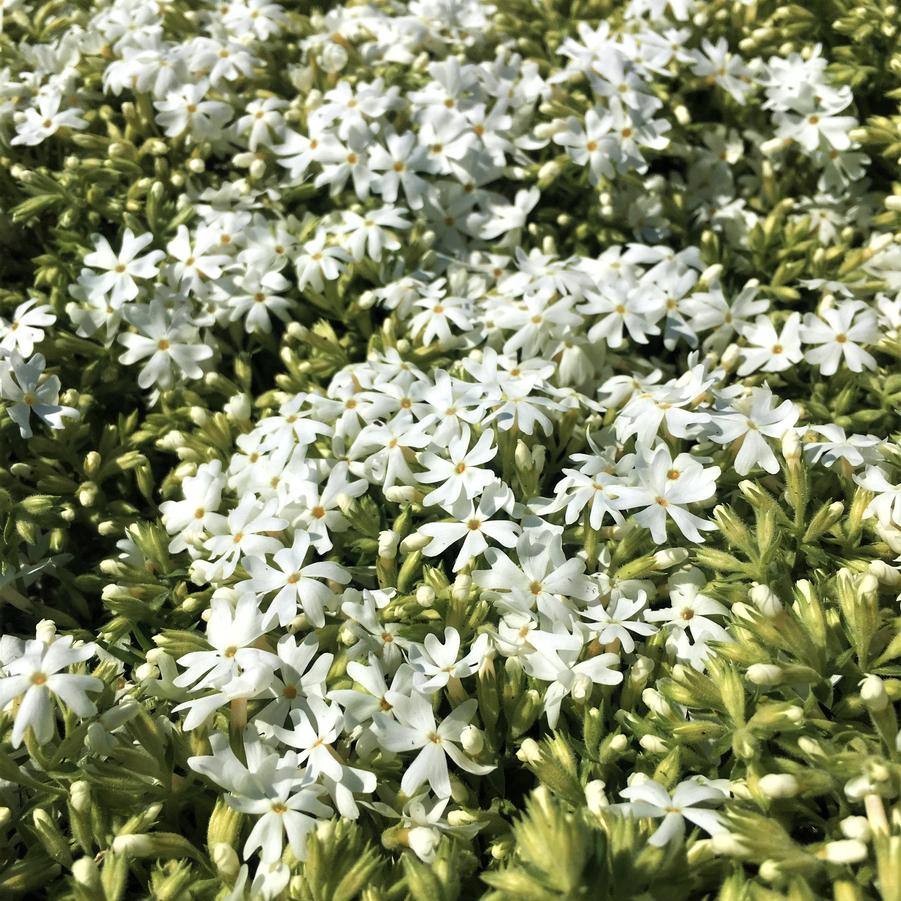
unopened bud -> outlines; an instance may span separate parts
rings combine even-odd
[[[837,864],[846,864],[857,863],[867,858],[867,847],[863,842],[853,839],[846,839],[829,842],[818,852],[817,856],[830,863]]]
[[[460,737],[460,741],[463,748],[466,753],[472,756],[476,756],[481,753],[484,747],[484,734],[479,728],[473,725],[468,725],[463,730]]]
[[[777,774],[768,774],[760,778],[758,785],[760,792],[769,798],[774,799],[795,797],[798,793],[800,789],[797,779],[792,774]]]
[[[587,806],[590,812],[597,815],[601,813],[605,808],[609,806],[609,801],[605,792],[605,782],[598,780],[591,780],[586,785],[584,790]]]
[[[782,610],[782,605],[779,599],[775,593],[769,586],[755,583],[749,592],[749,599],[762,614],[768,617],[773,617],[779,614]]]
[[[398,549],[399,537],[397,533],[391,530],[384,530],[379,533],[378,540],[378,556],[383,559],[392,560],[396,558]]]
[[[783,671],[781,667],[773,664],[752,664],[747,671],[747,677],[749,681],[756,685],[763,686],[770,686],[777,685],[782,681],[783,675]]]
[[[434,589],[430,585],[423,584],[416,589],[415,598],[418,604],[425,608],[431,607],[434,603],[436,596]]]
[[[859,684],[861,698],[868,709],[874,712],[884,711],[889,704],[889,698],[884,684],[881,678],[875,675],[871,674],[864,677]]]
[[[534,739],[526,738],[522,743],[516,754],[517,758],[524,763],[535,765],[541,762],[542,758],[540,747]]]
[[[654,552],[655,568],[663,570],[680,565],[689,558],[689,551],[685,548],[669,548]]]
[[[406,554],[421,550],[431,543],[432,537],[418,532],[414,532],[403,539],[400,545],[401,551]]]

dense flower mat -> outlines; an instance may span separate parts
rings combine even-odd
[[[262,0],[2,0],[0,13],[0,897],[75,899],[386,899],[901,899],[899,592],[901,541],[901,58],[898,7],[879,0],[629,0],[363,0],[319,6]]]

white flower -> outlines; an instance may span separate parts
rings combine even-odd
[[[747,475],[755,465],[772,474],[779,472],[779,463],[774,452],[765,438],[780,440],[786,432],[793,428],[801,412],[789,399],[774,407],[778,400],[767,387],[752,389],[749,395],[734,402],[731,409],[714,415],[713,421],[720,433],[710,435],[711,440],[721,444],[727,444],[740,440],[740,447],[735,459],[734,468],[739,475]]]
[[[7,362],[0,357],[0,398],[11,402],[7,409],[8,416],[19,426],[22,438],[32,438],[30,418],[32,412],[53,430],[65,428],[64,418],[78,418],[80,414],[74,408],[59,404],[60,381],[56,375],[42,378],[45,366],[45,360],[42,354],[36,354],[26,361],[14,351]]]
[[[137,378],[138,385],[143,388],[157,387],[165,389],[172,386],[177,372],[191,379],[199,378],[204,374],[200,363],[213,357],[213,349],[200,341],[197,329],[190,322],[188,311],[182,307],[170,312],[160,299],[155,299],[148,305],[129,305],[124,314],[126,320],[137,329],[137,333],[128,332],[119,335],[118,341],[127,349],[118,359],[127,366],[146,359]]]
[[[819,366],[821,374],[829,376],[834,374],[843,360],[852,372],[876,368],[876,360],[859,345],[878,342],[880,334],[875,313],[859,301],[851,300],[842,302],[835,307],[823,310],[820,316],[807,313],[801,331],[801,339],[806,344],[820,345],[805,352],[805,361]]]
[[[864,512],[864,517],[876,517],[881,525],[886,526],[893,522],[896,526],[901,526],[901,484],[894,484],[889,481],[886,473],[882,468],[872,465],[867,467],[863,476],[855,476],[854,480],[860,486],[876,495],[870,502]]]
[[[111,305],[116,308],[138,296],[139,286],[136,279],[145,280],[153,277],[159,273],[158,263],[166,256],[162,251],[155,250],[138,257],[139,252],[154,240],[150,232],[136,237],[129,228],[123,233],[121,250],[116,254],[106,237],[97,236],[95,240],[95,250],[84,257],[84,264],[94,270],[102,270],[102,274],[83,271],[79,279],[80,283],[86,286],[91,294],[107,297]]]
[[[277,862],[281,856],[285,835],[293,853],[298,860],[305,860],[307,835],[317,826],[317,819],[331,817],[332,810],[318,800],[323,790],[298,764],[297,756],[293,751],[283,756],[267,746],[248,728],[244,740],[246,765],[239,760],[229,745],[228,736],[218,733],[212,736],[210,742],[213,753],[207,756],[196,756],[188,759],[189,766],[228,790],[226,801],[229,806],[242,813],[257,816],[243,848],[243,855],[246,860],[259,848],[263,864]]]
[[[33,146],[41,143],[62,128],[81,130],[87,127],[87,122],[81,117],[79,108],[73,107],[60,111],[62,97],[57,94],[44,94],[37,99],[37,108],[31,107],[25,110],[23,120],[17,124],[17,135],[10,140],[11,145],[24,145]]]
[[[74,639],[68,635],[45,643],[40,638],[17,643],[17,654],[10,659],[5,659],[0,670],[0,710],[7,708],[13,701],[18,702],[10,739],[13,748],[20,747],[28,727],[32,729],[36,741],[42,745],[52,738],[54,730],[54,718],[52,700],[57,700],[64,709],[69,709],[82,719],[96,714],[96,706],[86,693],[100,691],[103,687],[101,680],[92,676],[61,672],[71,665],[88,660],[97,652],[93,642],[73,648]]]
[[[0,348],[9,351],[16,350],[25,359],[33,353],[34,346],[42,341],[44,336],[44,329],[54,324],[57,320],[48,304],[39,304],[35,298],[31,298],[16,307],[9,322],[0,316]]]
[[[778,334],[771,318],[764,316],[758,316],[752,325],[743,327],[741,333],[749,346],[741,348],[743,360],[737,371],[739,376],[745,376],[759,369],[768,372],[782,372],[800,362],[803,357],[800,335],[800,314],[791,312]]]
[[[693,639],[698,640],[704,635],[719,641],[729,641],[728,632],[710,616],[728,616],[728,607],[701,592],[707,581],[702,571],[695,567],[688,567],[670,576],[668,586],[671,603],[671,607],[646,610],[644,616],[647,621],[663,623],[673,630],[691,633]]]
[[[523,668],[528,675],[550,683],[545,690],[543,707],[550,728],[557,728],[562,700],[570,694],[582,701],[586,700],[594,684],[615,685],[623,682],[623,673],[613,668],[621,660],[616,653],[601,653],[579,661],[584,645],[583,639],[578,632],[571,633],[562,628],[554,632],[534,630],[530,632],[528,640],[534,650],[523,657]]]
[[[411,697],[392,697],[392,717],[382,713],[376,714],[374,724],[379,743],[386,751],[405,752],[420,749],[419,753],[407,767],[401,780],[401,790],[410,797],[426,781],[439,798],[449,797],[451,793],[447,757],[463,770],[476,775],[485,775],[496,767],[476,763],[460,749],[459,744],[463,730],[469,724],[477,709],[477,702],[474,698],[463,702],[438,724],[428,698],[415,692]]]
[[[647,595],[643,590],[639,590],[635,598],[628,597],[619,590],[615,589],[605,607],[598,602],[579,612],[588,631],[596,635],[598,641],[604,645],[609,645],[618,640],[626,654],[635,651],[635,641],[631,633],[646,637],[655,633],[657,628],[634,618],[644,609],[647,602]]]
[[[330,580],[343,585],[350,581],[350,575],[344,568],[334,563],[322,561],[305,564],[311,546],[310,535],[299,530],[295,532],[292,546],[275,551],[272,566],[259,557],[252,557],[246,564],[251,577],[247,582],[240,583],[238,587],[245,586],[260,596],[277,591],[266,613],[266,623],[277,622],[284,627],[296,617],[299,605],[316,628],[325,625],[324,611],[337,607],[338,596],[324,584],[322,580]]]
[[[702,805],[722,802],[728,795],[723,779],[710,782],[696,778],[682,781],[670,795],[661,783],[648,779],[631,785],[619,793],[628,800],[627,804],[616,805],[618,810],[627,815],[641,817],[663,818],[662,822],[649,840],[649,844],[659,847],[681,840],[685,832],[685,821],[700,828],[712,836],[727,830],[720,814]]]
[[[445,627],[443,645],[435,634],[427,634],[422,645],[412,644],[408,655],[409,662],[414,671],[413,684],[417,691],[424,694],[431,694],[447,685],[451,678],[460,679],[470,676],[477,671],[487,653],[488,645],[488,635],[482,634],[474,641],[466,655],[460,657],[461,638],[458,631],[452,627]]]
[[[430,451],[420,454],[419,462],[427,471],[417,474],[416,478],[419,482],[428,484],[441,483],[439,487],[428,493],[423,502],[427,505],[440,504],[451,508],[459,499],[472,499],[479,496],[485,488],[495,480],[496,474],[480,465],[495,459],[497,448],[494,444],[494,432],[490,428],[483,431],[473,447],[469,449],[470,437],[470,427],[464,423],[459,436],[450,443],[447,450],[449,459],[445,459]]]
[[[515,546],[520,530],[519,526],[510,521],[493,519],[498,513],[512,505],[513,496],[508,487],[498,480],[485,488],[476,508],[470,500],[460,499],[450,510],[454,521],[429,522],[419,527],[419,533],[432,539],[423,549],[425,556],[435,556],[444,552],[449,546],[464,539],[453,566],[453,572],[459,571],[473,558],[482,554],[489,546],[489,540],[508,548]]]
[[[641,456],[636,460],[638,486],[619,489],[623,501],[630,507],[640,506],[646,508],[633,515],[634,520],[651,531],[652,538],[656,544],[666,543],[666,518],[671,518],[685,537],[698,544],[704,540],[699,530],[712,530],[716,528],[714,524],[686,510],[688,504],[707,500],[715,495],[716,481],[721,471],[719,466],[705,467],[688,454],[680,454],[673,460],[666,445],[661,445],[649,456]]]

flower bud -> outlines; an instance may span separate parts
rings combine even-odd
[[[755,583],[749,592],[749,599],[762,614],[769,617],[773,617],[779,614],[782,610],[782,605],[779,599],[775,593],[769,586],[761,584]]]
[[[394,485],[385,490],[384,495],[389,502],[397,504],[409,504],[421,499],[421,494],[413,486],[408,486]]]
[[[642,700],[651,711],[661,716],[665,716],[671,712],[667,701],[655,688],[646,688],[642,693]]]
[[[232,396],[226,403],[223,408],[226,415],[231,419],[242,422],[247,422],[250,418],[252,410],[251,398],[245,393],[240,393]]]
[[[524,763],[535,765],[539,764],[543,758],[539,744],[533,739],[527,737],[522,743],[519,749],[516,753],[516,757]]]
[[[399,541],[399,537],[397,533],[391,530],[384,530],[379,533],[378,540],[378,557],[389,561],[395,559],[397,555]]]
[[[55,640],[57,628],[55,623],[48,619],[41,619],[36,626],[36,639],[50,645]]]
[[[783,671],[781,667],[773,664],[752,664],[747,671],[747,677],[749,681],[756,685],[763,686],[772,686],[777,685],[782,681],[783,675]]]
[[[870,824],[865,816],[848,816],[839,823],[842,834],[847,838],[863,842],[869,841],[871,834]]]
[[[801,442],[795,429],[791,428],[786,431],[781,440],[781,446],[782,454],[785,460],[790,463],[795,462],[800,460],[802,452]]]
[[[774,882],[783,878],[783,873],[777,861],[771,859],[767,859],[762,862],[759,868],[759,875],[762,880],[769,882]]]
[[[414,532],[403,539],[400,544],[401,551],[406,554],[421,550],[431,543],[432,537],[418,532]]]
[[[430,585],[422,584],[416,589],[415,598],[418,604],[423,607],[426,608],[433,606],[436,596],[434,589]]]
[[[889,704],[889,698],[882,680],[877,675],[869,674],[859,683],[861,698],[868,709],[874,712],[884,711]]]
[[[94,894],[95,897],[104,897],[101,881],[99,869],[94,859],[88,856],[77,859],[72,865],[71,870],[74,881],[80,886],[84,887]]]
[[[218,873],[222,878],[230,881],[235,878],[240,868],[240,860],[235,850],[229,845],[223,842],[217,842],[212,845],[210,849],[210,857]]]
[[[468,725],[463,730],[460,737],[460,741],[463,748],[466,753],[472,756],[476,756],[480,754],[484,747],[485,742],[483,732],[477,727],[473,725]]]
[[[609,801],[605,792],[605,783],[601,780],[590,780],[585,787],[585,796],[587,806],[590,812],[596,815],[600,814],[605,808],[609,806]]]
[[[642,748],[650,753],[663,754],[667,752],[668,748],[666,744],[663,740],[656,736],[648,734],[641,737],[639,743]]]
[[[863,842],[853,839],[846,839],[829,842],[818,852],[817,856],[830,863],[837,864],[848,864],[857,863],[867,858],[867,847]]]
[[[758,787],[761,793],[770,799],[789,798],[795,797],[800,789],[797,779],[792,774],[781,774],[773,773],[761,777],[758,782]]]
[[[663,570],[680,565],[689,558],[689,551],[685,548],[670,548],[660,550],[654,553],[655,569]]]

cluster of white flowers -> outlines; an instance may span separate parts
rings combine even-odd
[[[661,658],[703,673],[721,646],[735,641],[731,608],[692,555],[721,524],[713,509],[728,494],[778,490],[770,480],[802,456],[817,474],[869,492],[861,517],[901,554],[901,449],[896,441],[819,418],[810,387],[828,377],[875,373],[901,330],[901,287],[892,235],[868,235],[864,260],[880,287],[781,273],[767,286],[744,265],[729,270],[686,232],[752,251],[775,227],[751,196],[800,154],[816,171],[817,195],[780,208],[778,224],[816,223],[813,239],[828,243],[867,208],[862,185],[869,161],[854,138],[853,92],[832,84],[822,50],[745,59],[722,36],[711,42],[690,21],[691,2],[630,2],[623,27],[581,24],[555,48],[551,70],[493,35],[494,5],[478,0],[341,5],[305,20],[289,95],[252,87],[293,14],[275,2],[240,0],[196,9],[172,34],[165,3],[115,0],[28,57],[31,70],[0,72],[0,129],[11,147],[32,148],[93,127],[95,106],[115,101],[144,122],[147,154],[183,156],[169,227],[131,216],[127,229],[89,236],[68,284],[65,318],[32,298],[0,322],[0,401],[27,439],[37,418],[55,430],[77,415],[36,350],[55,323],[133,367],[149,407],[207,377],[245,345],[275,351],[303,389],[234,394],[222,411],[237,437],[221,458],[201,454],[176,430],[159,443],[181,458],[159,510],[172,555],[184,555],[192,584],[206,588],[205,640],[188,653],[152,649],[132,676],[141,697],[168,703],[178,728],[210,739],[189,765],[221,788],[229,806],[253,819],[242,854],[260,860],[254,891],[274,898],[291,878],[283,849],[304,860],[308,834],[331,815],[399,818],[419,859],[432,861],[442,835],[472,835],[479,828],[454,813],[467,774],[493,779],[500,750],[485,723],[476,686],[500,669],[528,685],[517,707],[523,733],[541,717],[551,731],[627,682],[642,690]],[[92,716],[99,679],[65,671],[98,649],[49,634],[25,643],[2,639],[0,709],[13,710],[12,747],[54,737],[51,697],[80,718]],[[689,824],[719,834],[730,783],[697,774],[669,792],[654,779],[633,778],[611,810],[664,820],[650,844],[674,842]],[[631,232],[588,242],[597,252],[562,254],[552,231],[584,228],[565,210],[546,208],[547,196],[588,194],[600,217],[582,230],[626,222]],[[691,113],[667,100],[670,82],[683,82],[729,108],[757,109],[754,127],[687,130]],[[337,363],[297,362],[292,346],[323,346]],[[766,615],[781,605],[772,589],[760,585],[748,598]],[[366,343],[342,340],[341,321],[359,327]],[[631,573],[616,555],[618,541],[639,564]],[[736,177],[736,163],[747,154],[753,172]],[[125,557],[140,553],[130,538],[119,543]],[[671,168],[653,165],[666,150]]]

